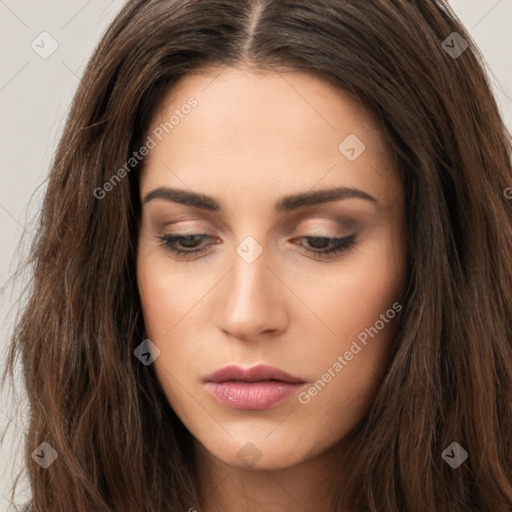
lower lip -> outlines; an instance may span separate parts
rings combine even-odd
[[[207,382],[207,387],[214,397],[221,403],[230,407],[238,409],[248,409],[257,410],[268,409],[281,403],[296,393],[303,385],[303,383],[290,383],[278,381],[243,382],[227,381],[225,382]]]

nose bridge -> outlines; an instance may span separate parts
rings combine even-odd
[[[270,273],[266,267],[267,258],[263,247],[252,237],[247,237],[236,247],[236,255],[233,259],[233,267],[232,280],[230,284],[228,293],[229,301],[227,305],[240,319],[247,318],[250,311],[254,314],[259,309],[266,304],[269,298],[265,290]]]
[[[248,236],[237,246],[232,261],[232,270],[229,278],[224,285],[222,297],[218,304],[218,327],[239,338],[250,338],[257,335],[263,331],[279,329],[283,326],[279,323],[284,317],[283,312],[280,308],[279,294],[275,277],[267,267],[268,259],[266,251],[260,243],[252,237]]]

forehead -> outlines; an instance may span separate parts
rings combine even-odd
[[[195,190],[207,188],[221,195],[230,189],[234,192],[243,184],[254,193],[261,191],[263,200],[272,191],[287,193],[310,189],[316,185],[366,187],[371,195],[379,195],[384,202],[391,197],[393,186],[397,184],[393,155],[373,114],[352,96],[313,76],[295,72],[256,72],[245,69],[211,68],[181,77],[171,88],[154,115],[148,133],[157,143],[145,159],[141,182],[142,195],[157,186],[184,185]]]

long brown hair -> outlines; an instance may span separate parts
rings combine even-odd
[[[134,166],[100,199],[97,193],[143,144],[153,113],[178,77],[211,65],[242,66],[285,73],[290,70],[312,74],[355,96],[375,113],[396,156],[405,196],[408,231],[408,286],[389,370],[370,410],[353,433],[351,479],[337,484],[347,498],[347,510],[388,512],[407,511],[503,511],[512,509],[512,203],[505,193],[511,185],[511,138],[499,114],[481,56],[472,39],[448,6],[431,0],[132,0],[122,9],[96,48],[79,86],[51,170],[40,219],[29,260],[31,283],[12,338],[8,369],[11,376],[19,354],[30,405],[30,423],[26,437],[25,460],[33,496],[31,508],[34,512],[184,511],[201,505],[189,434],[173,412],[157,382],[152,366],[144,366],[132,353],[145,336],[135,275],[136,245],[139,215],[138,176],[143,162]],[[44,470],[32,461],[31,452],[45,441],[59,453],[57,461]],[[452,468],[441,455],[455,441],[469,454],[459,468]]]

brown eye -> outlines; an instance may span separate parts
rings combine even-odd
[[[202,253],[207,250],[204,245],[198,248],[198,243],[205,239],[211,239],[210,235],[204,234],[176,235],[167,234],[165,235],[160,235],[157,237],[166,248],[175,254],[181,256],[192,256]]]
[[[319,237],[301,237],[307,241],[308,247],[301,244],[306,252],[319,256],[339,254],[350,249],[355,245],[356,238],[355,234],[350,236],[341,238]]]
[[[207,249],[206,246],[211,244],[200,244],[206,239],[213,239],[209,234],[199,234],[179,235],[165,234],[157,237],[165,247],[168,250],[181,257],[186,257],[193,256],[204,253]],[[301,244],[305,251],[319,257],[339,254],[348,250],[354,246],[356,237],[354,234],[350,236],[341,238],[323,237],[300,237],[307,241],[307,245]]]

